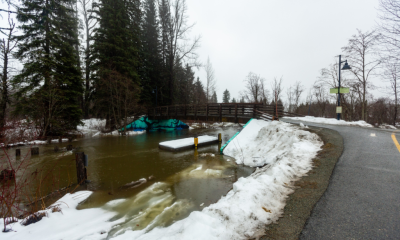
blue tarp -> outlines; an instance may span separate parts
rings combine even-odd
[[[131,123],[126,126],[127,130],[134,131],[138,131],[145,130],[149,131],[156,130],[163,130],[188,129],[189,127],[188,125],[184,123],[179,120],[174,119],[162,120],[149,120],[147,116],[145,116]],[[125,127],[119,130],[124,131]]]

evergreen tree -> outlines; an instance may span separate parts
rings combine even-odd
[[[124,109],[122,97],[126,95],[122,85],[128,85],[132,88],[128,95],[132,96],[131,103],[135,103],[139,97],[140,89],[138,86],[140,83],[140,77],[141,62],[140,58],[141,44],[140,38],[141,34],[140,25],[141,18],[140,1],[136,0],[127,1],[123,0],[101,0],[96,13],[99,20],[99,28],[97,28],[94,37],[93,51],[94,65],[96,75],[94,80],[96,87],[96,101],[99,114],[107,118],[107,126],[113,128],[118,126],[120,121],[127,114],[126,111],[130,112],[132,109]]]
[[[203,104],[207,103],[207,99],[204,86],[203,85],[199,78],[199,76],[194,84],[193,97],[193,103],[196,104]]]
[[[233,103],[236,103],[236,99],[234,98],[233,97],[231,102]]]
[[[22,114],[35,121],[41,129],[41,136],[61,134],[68,130],[75,129],[80,122],[81,112],[78,100],[82,93],[81,75],[78,64],[78,57],[74,48],[78,43],[77,28],[78,22],[74,11],[71,7],[75,0],[40,0],[36,1],[22,0],[17,16],[21,24],[20,29],[22,33],[17,39],[20,44],[16,57],[24,63],[22,71],[14,78],[13,85],[17,88],[15,114]]]
[[[143,67],[144,71],[141,75],[142,85],[143,90],[141,96],[142,102],[146,103],[151,102],[155,104],[152,105],[161,105],[155,103],[156,99],[153,93],[153,89],[163,89],[164,85],[162,81],[160,81],[161,73],[162,59],[161,59],[159,35],[159,28],[157,19],[156,2],[155,0],[145,0],[144,5],[144,10],[143,29],[142,40],[143,52],[142,50]],[[162,103],[162,97],[161,100]]]
[[[228,90],[226,89],[223,94],[223,103],[229,103],[230,99],[230,94]]]
[[[215,90],[211,98],[211,103],[218,103],[218,101],[216,92]]]

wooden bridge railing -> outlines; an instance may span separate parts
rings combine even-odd
[[[152,119],[170,119],[193,120],[215,121],[226,122],[226,121],[233,122],[244,122],[251,118],[256,118],[260,116],[260,112],[275,116],[283,116],[283,107],[280,103],[278,106],[274,105],[268,105],[249,103],[209,103],[211,104],[195,105],[180,105],[166,106],[148,109],[148,117]],[[278,113],[275,112],[277,108]]]

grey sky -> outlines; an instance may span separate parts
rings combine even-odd
[[[333,1],[323,0],[230,0],[187,0],[189,19],[190,23],[197,22],[191,34],[202,36],[201,46],[198,51],[201,62],[205,63],[208,55],[215,69],[218,91],[218,100],[222,101],[222,92],[227,88],[231,93],[231,97],[238,97],[238,93],[244,88],[243,80],[250,71],[260,75],[266,79],[268,87],[274,77],[283,77],[285,88],[296,81],[302,81],[308,89],[319,76],[319,70],[334,62],[336,56],[342,53],[340,48],[345,46],[349,38],[356,33],[357,28],[363,31],[370,30],[376,26],[377,16],[378,0],[337,0]],[[205,70],[196,70],[196,75],[205,83]]]

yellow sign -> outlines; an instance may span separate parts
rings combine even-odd
[[[340,90],[340,94],[350,93],[348,92],[350,92],[349,88],[341,87]],[[331,94],[338,94],[338,88],[331,88],[330,91]]]

